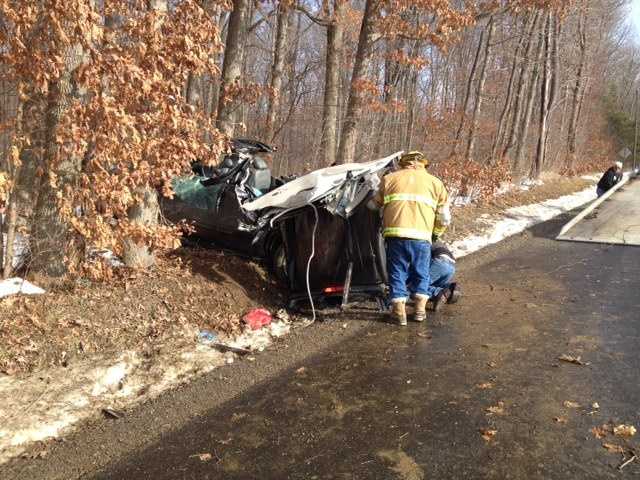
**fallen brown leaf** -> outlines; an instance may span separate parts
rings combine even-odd
[[[489,389],[493,388],[493,384],[489,382],[486,382],[478,384],[475,386],[480,389]]]
[[[610,425],[605,424],[599,427],[592,427],[591,432],[597,439],[601,439],[605,437],[609,434],[613,432]]]
[[[504,402],[500,401],[496,406],[492,406],[485,409],[486,413],[490,415],[492,414],[501,415],[504,413]]]
[[[191,455],[190,458],[197,458],[201,461],[204,462],[208,462],[212,459],[212,455],[209,453],[201,453],[199,454]]]
[[[562,416],[563,417],[554,417],[553,421],[554,420],[557,423],[564,424],[568,423],[568,419],[567,418]]]
[[[615,444],[607,443],[603,443],[602,446],[610,452],[613,453],[625,453],[625,451],[624,447]]]
[[[497,434],[497,430],[489,429],[480,429],[479,431],[481,434],[484,440],[488,442],[492,440],[495,435]]]
[[[580,406],[581,405],[577,403],[572,401],[566,401],[562,404],[567,408],[579,408]]]
[[[558,360],[582,366],[587,366],[591,364],[587,362],[583,362],[580,356],[576,356],[576,357],[569,355],[564,354],[560,356],[559,355]]]
[[[634,426],[621,424],[622,425],[614,426],[613,431],[614,435],[619,436],[626,436],[630,437],[635,435],[637,430]]]
[[[296,370],[297,375],[298,374],[302,374],[306,372],[306,368],[305,367],[301,367]]]

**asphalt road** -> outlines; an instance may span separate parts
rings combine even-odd
[[[257,368],[271,373],[250,384],[228,386],[233,395],[219,397],[218,373],[132,411],[121,421],[96,420],[63,443],[49,445],[45,459],[18,460],[0,470],[0,478],[184,479],[602,479],[640,475],[640,460],[627,465],[620,473],[616,467],[631,456],[640,439],[609,434],[600,440],[590,431],[594,426],[629,424],[640,428],[640,323],[640,250],[635,247],[553,241],[565,218],[541,226],[462,261],[460,276],[466,295],[462,302],[429,319],[425,325],[411,324],[404,329],[355,315],[347,322],[308,328],[302,337],[289,340],[298,353],[275,368],[278,351],[269,353],[253,367],[239,367],[228,375],[242,375],[242,368]],[[583,365],[560,361],[562,354],[580,358]],[[602,444],[618,445],[624,453],[609,452]],[[335,340],[324,345],[317,331]]]
[[[640,179],[632,179],[618,190],[591,213],[567,232],[563,238],[579,241],[594,242],[601,242],[615,244],[628,244],[640,246]]]

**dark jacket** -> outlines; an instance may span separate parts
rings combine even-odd
[[[453,254],[449,249],[445,243],[438,241],[432,244],[431,252],[431,256],[433,260],[439,257],[448,257],[448,259],[455,263],[455,258]]]
[[[611,166],[604,174],[598,183],[597,187],[603,191],[607,191],[619,182],[622,178],[622,173],[617,172],[615,168]]]

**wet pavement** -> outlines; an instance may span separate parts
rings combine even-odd
[[[498,249],[482,264],[461,270],[466,296],[460,304],[428,319],[426,325],[411,324],[404,329],[379,322],[326,352],[298,364],[276,378],[253,387],[235,399],[163,435],[160,440],[117,461],[101,472],[83,478],[108,479],[503,479],[599,479],[640,475],[640,461],[631,463],[621,472],[616,469],[638,444],[638,439],[613,436],[597,439],[590,429],[608,423],[640,426],[640,349],[640,250],[634,247],[554,242],[547,231],[535,229],[511,248]],[[562,354],[579,357],[584,366],[558,360]],[[610,453],[602,443],[619,445],[625,453]]]

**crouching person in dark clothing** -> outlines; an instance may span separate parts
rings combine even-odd
[[[622,180],[622,172],[623,164],[618,161],[604,173],[597,185],[597,196],[600,197],[606,192]]]
[[[434,236],[432,246],[429,270],[430,286],[435,290],[442,291],[446,289],[450,289],[450,295],[438,295],[430,299],[434,311],[438,311],[442,308],[444,304],[452,304],[457,302],[461,296],[461,292],[457,283],[453,282],[456,270],[456,261],[453,254],[445,243],[440,241]],[[412,290],[414,286],[410,285],[408,289]],[[452,284],[456,287],[451,289]]]
[[[456,269],[456,261],[454,256],[446,244],[440,241],[435,241],[432,245],[432,251],[430,267],[429,269],[430,275],[431,286],[437,289],[446,289],[452,285]],[[438,296],[432,299],[433,307],[434,311],[439,311],[445,303],[455,304],[459,299],[461,294],[460,290],[457,288],[451,291],[451,295],[447,296]]]

